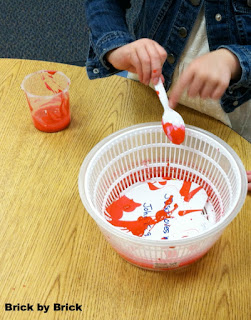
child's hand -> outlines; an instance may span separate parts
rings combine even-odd
[[[156,42],[152,40],[144,38],[118,48],[111,51],[107,53],[106,58],[109,63],[113,65],[116,69],[121,70],[126,70],[133,73],[138,73],[139,81],[148,86],[151,80],[153,84],[157,84],[159,76],[161,77],[163,82],[162,68],[167,56],[165,49]]]
[[[248,191],[251,191],[251,171],[247,171],[248,186]]]
[[[230,79],[239,79],[241,72],[241,70],[238,58],[230,51],[226,49],[218,49],[220,50],[213,51],[197,58],[190,63],[188,67],[184,70],[177,82],[174,86],[169,99],[171,107],[175,107],[183,91],[187,88],[188,95],[191,97],[199,96],[204,99],[209,98],[216,99],[220,99],[229,85]]]

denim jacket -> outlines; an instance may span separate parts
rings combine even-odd
[[[204,5],[208,40],[210,51],[225,48],[231,51],[238,57],[242,71],[241,78],[237,81],[232,81],[221,99],[222,108],[226,112],[230,112],[251,98],[251,0],[245,0],[136,0],[132,1],[122,0],[85,0],[85,7],[86,17],[90,34],[90,46],[86,66],[87,72],[90,79],[94,79],[109,76],[119,71],[109,64],[105,59],[105,54],[112,49],[122,46],[140,38],[149,38],[154,40],[164,47],[168,55],[162,71],[165,78],[166,90],[170,87],[173,73],[179,59],[185,47],[186,43],[202,5]]]

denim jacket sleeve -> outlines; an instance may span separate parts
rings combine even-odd
[[[221,100],[223,108],[225,112],[230,112],[234,109],[242,104],[251,98],[251,45],[245,45],[233,44],[231,45],[224,45],[219,47],[218,49],[225,48],[229,50],[236,55],[240,63],[241,68],[242,72],[241,77],[238,81],[231,81],[229,86],[227,90],[223,96]],[[229,104],[230,101],[232,101],[232,105]]]
[[[165,48],[168,54],[175,58],[174,62],[166,62],[163,67],[163,74],[165,77],[167,90],[171,84],[172,75],[181,54],[185,47],[187,37],[180,36],[179,31],[180,26],[191,32],[193,24],[197,16],[202,5],[204,6],[207,25],[207,34],[209,45],[211,51],[221,48],[226,48],[235,54],[239,60],[242,71],[241,78],[237,81],[231,81],[229,86],[221,99],[221,105],[225,112],[230,112],[251,98],[251,13],[251,9],[246,0],[230,0],[222,1],[210,0],[198,1],[176,0],[158,0],[158,6],[156,6],[157,1],[147,0],[85,0],[86,19],[90,29],[90,33],[89,54],[86,65],[87,72],[90,79],[105,77],[113,74],[119,72],[105,60],[105,54],[111,50],[134,41],[140,38],[149,38],[155,40]],[[138,3],[140,7],[139,13],[136,17],[136,22],[127,24],[126,10],[131,4],[134,8],[134,3]]]
[[[119,47],[134,41],[136,39],[129,33],[126,21],[126,10],[130,5],[130,1],[124,0],[120,1],[114,0],[85,0],[85,10],[87,22],[90,32],[90,39],[88,59],[86,65],[88,77],[91,79],[99,78],[109,76],[119,71],[116,69],[105,60],[105,54],[111,50]]]

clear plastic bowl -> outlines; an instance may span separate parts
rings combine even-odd
[[[177,269],[191,264],[203,256],[214,244],[219,238],[224,230],[239,212],[245,200],[247,192],[247,181],[245,168],[238,156],[229,145],[216,136],[206,131],[193,126],[186,125],[186,136],[184,142],[180,145],[172,144],[164,133],[160,123],[146,123],[137,125],[115,132],[98,143],[87,155],[80,169],[78,182],[80,196],[84,206],[96,223],[111,246],[125,259],[136,266],[157,271],[164,270]],[[104,212],[107,200],[112,201],[119,197],[119,194],[135,183],[151,178],[168,177],[195,182],[205,189],[216,213],[216,222],[213,227],[201,234],[176,240],[156,240],[138,237],[121,231],[109,223],[104,217]]]

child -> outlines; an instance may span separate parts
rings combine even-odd
[[[251,10],[251,1],[247,0],[208,1],[198,0],[141,0],[135,1],[122,0],[85,0],[86,17],[90,30],[90,48],[86,66],[89,79],[108,76],[120,71],[125,70],[138,75],[139,81],[147,85],[151,82],[155,84],[160,76],[168,91],[170,106],[175,107],[178,102],[215,117],[231,127],[245,138],[251,142]]]
[[[248,191],[251,191],[251,171],[247,171],[248,186]]]

